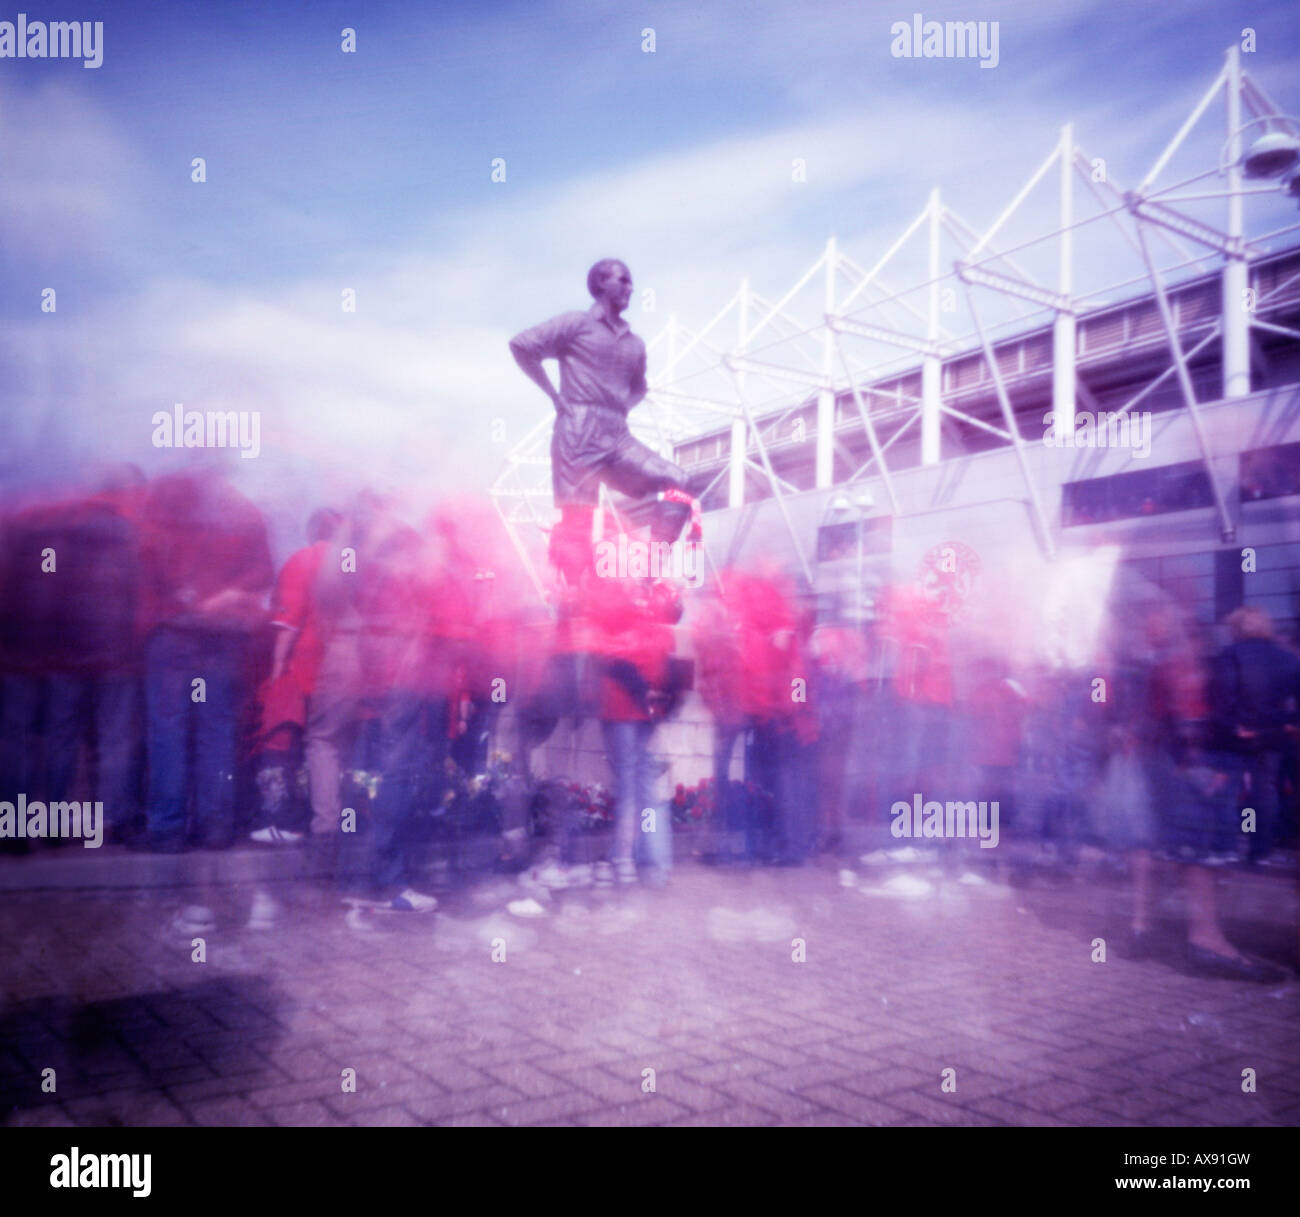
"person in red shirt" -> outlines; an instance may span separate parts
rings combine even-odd
[[[591,579],[587,600],[590,647],[600,672],[600,716],[608,761],[615,777],[615,828],[610,860],[618,883],[629,884],[637,881],[636,857],[638,840],[643,841],[652,862],[651,881],[662,884],[671,866],[671,813],[653,807],[653,781],[650,769],[649,745],[655,729],[664,716],[670,685],[669,660],[675,647],[670,623],[680,619],[680,603],[660,585],[650,585],[636,579]]]
[[[357,520],[346,544],[356,551],[356,574],[342,577],[355,580],[355,603],[360,623],[362,693],[374,708],[380,781],[370,808],[370,840],[364,874],[354,877],[352,902],[409,912],[434,910],[438,901],[417,887],[428,827],[421,814],[440,804],[445,790],[449,734],[449,699],[463,650],[454,582],[449,576],[445,540],[435,530],[422,533],[399,520],[379,502],[365,518]]]
[[[885,594],[877,633],[885,667],[892,667],[893,677],[881,726],[883,755],[889,760],[882,768],[882,790],[900,792],[880,799],[880,814],[871,827],[888,841],[886,808],[896,799],[922,792],[926,798],[947,799],[954,779],[954,741],[952,664],[949,617],[929,586],[915,583],[892,586]]]
[[[340,561],[335,540],[344,518],[331,508],[315,511],[307,523],[308,545],[292,554],[281,569],[273,595],[271,623],[275,631],[271,675],[261,689],[263,757],[257,773],[263,803],[260,822],[251,834],[252,841],[277,844],[297,842],[305,836],[299,801],[295,798],[299,757],[306,754],[312,832],[337,831],[340,821],[341,754],[355,714],[355,639],[351,648],[351,680],[339,681],[337,662],[322,681],[319,676],[337,622],[323,610],[316,590],[324,560]]]
[[[748,572],[733,568],[722,573],[723,593],[717,602],[705,607],[694,627],[695,647],[701,658],[701,693],[715,720],[715,779],[718,789],[719,832],[708,860],[721,862],[755,860],[795,865],[803,861],[811,847],[813,780],[797,780],[808,759],[803,750],[816,738],[816,710],[807,697],[809,672],[800,638],[808,623],[796,615],[792,586],[775,570]],[[738,789],[729,781],[731,755],[739,735],[746,734],[746,788]]]
[[[814,667],[806,651],[816,615],[797,598],[794,583],[774,569],[761,569],[749,578],[742,610],[742,657],[748,677],[750,718],[753,724],[751,772],[771,800],[771,822],[760,821],[757,842],[758,860],[781,866],[801,866],[814,847],[819,793],[816,777],[816,753],[820,728]]]
[[[1021,836],[1025,826],[1016,819],[1016,793],[1022,758],[1025,724],[1031,708],[1028,692],[1011,674],[1007,662],[993,657],[985,657],[974,663],[973,684],[967,709],[967,719],[971,725],[969,736],[970,759],[978,774],[977,799],[998,804],[1002,832],[1012,829]]]
[[[747,803],[743,785],[730,780],[731,760],[737,740],[748,728],[741,688],[740,634],[732,598],[717,594],[697,602],[692,609],[692,638],[698,666],[698,685],[701,698],[714,722],[713,766],[716,803],[705,862],[709,864],[738,861],[746,855],[749,832]],[[725,571],[723,587],[733,589],[739,572]]]

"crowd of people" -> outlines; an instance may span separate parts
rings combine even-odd
[[[866,841],[876,858],[940,855],[965,868],[998,859],[1023,872],[1068,868],[1091,847],[1117,858],[1134,885],[1130,951],[1151,949],[1153,870],[1162,860],[1182,868],[1188,897],[1188,948],[1203,965],[1247,977],[1259,966],[1227,941],[1215,912],[1214,869],[1232,862],[1274,867],[1293,859],[1300,661],[1260,610],[1241,608],[1227,622],[1233,641],[1215,655],[1197,641],[1173,602],[1157,598],[1106,641],[1102,659],[1086,670],[1017,661],[1011,648],[963,648],[950,604],[923,582],[890,587],[867,622],[830,613],[811,591],[772,565],[731,566],[692,590],[664,578],[602,577],[588,566],[550,607],[529,593],[503,528],[486,502],[445,501],[415,525],[373,491],[307,518],[304,544],[275,569],[263,514],[219,474],[178,473],[150,480],[127,468],[87,494],[24,504],[3,519],[0,710],[3,796],[55,803],[92,792],[104,805],[111,841],[155,852],[226,848],[241,839],[279,847],[355,834],[365,845],[345,876],[354,898],[403,910],[428,909],[429,815],[489,770],[502,776],[477,829],[498,837],[497,864],[563,887],[581,867],[563,806],[540,836],[530,758],[563,718],[599,720],[613,791],[613,829],[598,850],[596,877],[612,883],[664,882],[672,862],[669,832],[646,832],[645,811],[664,808],[654,734],[694,688],[713,722],[712,809],[694,848],[709,864],[799,866],[822,853],[843,862]],[[990,805],[1000,817],[999,850],[925,831],[919,841],[890,809],[912,801]]]

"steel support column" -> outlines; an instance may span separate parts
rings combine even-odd
[[[996,357],[981,320],[970,286],[958,268],[972,318],[975,324],[995,388],[1006,426],[1013,444],[1046,552],[1050,558],[1055,556],[1055,545],[1038,491],[1036,482],[1028,465],[1023,443]]]
[[[1142,220],[1137,217],[1137,233],[1142,252],[1152,282],[1185,403],[1190,415],[1211,486],[1219,518],[1222,538],[1226,543],[1234,538],[1235,530],[1230,518],[1222,491],[1212,463],[1212,454],[1196,400],[1194,388],[1177,333],[1162,279],[1151,257]]]
[[[1225,91],[1228,135],[1230,143],[1228,168],[1227,235],[1232,245],[1226,255],[1222,274],[1223,368],[1223,398],[1228,399],[1246,396],[1250,391],[1250,354],[1248,294],[1249,270],[1241,240],[1243,233],[1243,214],[1241,154],[1241,83],[1240,48],[1234,43],[1227,52]]]
[[[932,354],[924,358],[922,366],[921,460],[923,467],[938,464],[941,456],[941,360]],[[927,340],[936,344],[939,336],[939,296],[941,224],[942,216],[939,191],[937,187],[931,191],[929,203],[929,276],[927,330]]]
[[[1053,403],[1054,423],[1057,434],[1073,436],[1075,429],[1076,394],[1076,321],[1073,308],[1057,310],[1053,326]],[[1061,130],[1060,151],[1060,193],[1059,226],[1061,230],[1058,269],[1058,293],[1068,300],[1073,293],[1073,124],[1066,124]]]
[[[835,395],[829,388],[818,392],[816,408],[815,465],[815,488],[822,489],[830,487],[834,481],[834,451]],[[835,312],[835,294],[838,254],[835,237],[830,237],[826,249],[824,311],[828,314]],[[823,336],[822,371],[827,380],[831,379],[837,337],[829,328]]]

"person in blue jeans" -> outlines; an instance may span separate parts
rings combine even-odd
[[[162,852],[178,852],[191,838],[203,848],[224,848],[233,844],[235,832],[235,790],[239,721],[250,687],[247,666],[255,634],[267,622],[266,600],[274,575],[264,522],[257,507],[227,484],[215,468],[157,479],[148,489],[142,526],[144,618],[152,625],[145,646],[145,677],[148,834],[137,845]],[[192,826],[188,815],[191,792],[194,812]]]
[[[0,711],[0,782],[11,791],[48,802],[91,799],[103,802],[105,825],[112,839],[122,839],[139,809],[138,777],[140,684],[137,615],[140,587],[139,531],[132,511],[144,479],[138,470],[126,467],[112,471],[97,493],[34,506],[3,522],[0,564],[0,670],[4,672]],[[45,567],[45,554],[57,555],[57,567]],[[86,785],[73,793],[79,772],[84,772]]]
[[[1210,711],[1215,723],[1215,742],[1229,767],[1232,794],[1242,790],[1246,778],[1250,786],[1238,808],[1249,805],[1255,812],[1255,830],[1248,838],[1250,862],[1276,866],[1286,861],[1277,849],[1290,834],[1291,825],[1283,823],[1279,785],[1283,754],[1290,745],[1288,733],[1294,730],[1300,698],[1300,658],[1276,640],[1272,619],[1261,609],[1244,605],[1226,618],[1234,641],[1214,660]]]
[[[681,603],[660,584],[643,584],[640,580],[590,578],[586,586],[591,632],[601,672],[600,712],[607,754],[615,782],[615,828],[610,860],[619,884],[636,883],[638,851],[650,865],[648,879],[662,884],[671,868],[671,811],[654,807],[649,745],[655,729],[669,708],[670,663],[675,640],[667,622],[680,619]]]
[[[607,755],[613,773],[616,793],[614,841],[610,856],[619,882],[632,882],[636,877],[636,864],[639,860],[648,867],[654,882],[663,882],[672,868],[671,811],[653,805],[653,779],[649,747],[656,725],[654,721],[603,721],[602,729]],[[645,812],[653,812],[653,818],[647,817]]]
[[[242,634],[195,628],[163,626],[154,632],[146,647],[146,714],[149,767],[147,806],[150,849],[160,852],[180,852],[188,841],[191,779],[193,787],[195,843],[204,848],[227,848],[235,837],[235,777],[246,640]],[[203,679],[202,701],[196,701],[195,679]]]
[[[433,805],[440,801],[447,750],[448,701],[426,697],[414,692],[395,690],[383,702],[378,731],[381,782],[371,807],[371,836],[364,880],[358,887],[367,902],[385,905],[399,911],[426,912],[436,907],[437,899],[418,890],[425,843],[424,823],[419,814],[422,805]]]
[[[436,897],[416,889],[424,857],[428,820],[422,813],[440,804],[445,786],[451,677],[462,648],[448,633],[448,622],[459,610],[443,577],[445,555],[436,536],[424,535],[388,513],[358,529],[355,540],[370,576],[358,586],[356,605],[361,625],[360,654],[365,692],[377,710],[378,789],[370,807],[370,838],[360,863],[363,872],[353,876],[348,902],[406,912],[431,912],[438,904]]]

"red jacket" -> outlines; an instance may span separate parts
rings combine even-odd
[[[274,574],[264,521],[253,503],[225,483],[185,474],[162,477],[149,486],[142,527],[142,547],[144,554],[144,614],[147,625],[180,624],[247,632],[264,625],[267,617],[261,599],[273,583]],[[224,594],[224,600],[212,604],[212,598]]]
[[[80,498],[26,508],[5,521],[0,553],[0,650],[8,667],[25,671],[114,672],[129,670],[137,658],[142,623],[140,534],[127,494]]]
[[[588,602],[586,618],[590,651],[602,663],[600,715],[606,721],[650,721],[653,717],[650,694],[668,687],[668,661],[676,645],[671,627],[665,624],[656,607],[641,594],[642,589],[627,579],[594,579]]]
[[[899,696],[908,701],[940,705],[952,705],[952,669],[948,622],[941,610],[917,584],[890,588],[880,634],[882,644],[894,651],[896,659],[895,689]]]
[[[296,635],[284,673],[287,682],[304,697],[314,691],[316,676],[323,654],[328,631],[318,609],[314,591],[323,558],[329,546],[327,542],[318,542],[295,552],[287,561],[278,576],[272,602],[272,624],[295,631]]]

